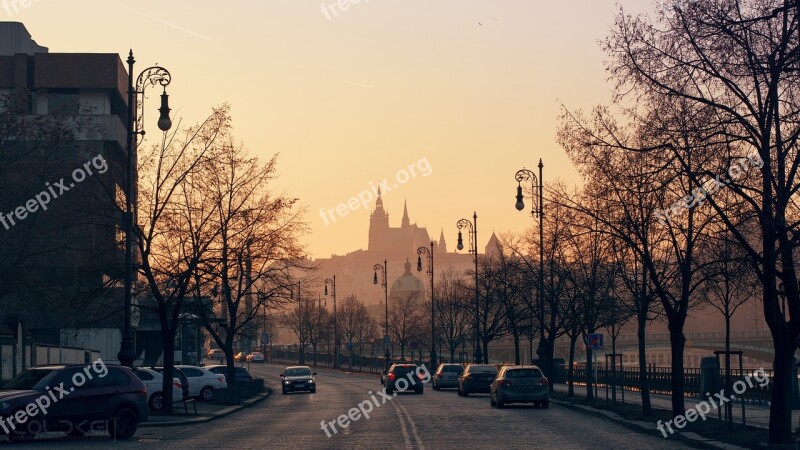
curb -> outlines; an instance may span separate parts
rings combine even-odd
[[[594,408],[589,406],[575,404],[551,398],[550,401],[566,408],[606,420],[614,423],[635,432],[656,436],[659,436],[653,433],[654,428],[654,424],[650,422],[626,419],[613,412]],[[676,439],[697,448],[735,450],[744,449],[746,448],[706,438],[694,432],[677,432],[670,437],[663,440]]]
[[[220,418],[225,417],[261,402],[271,396],[272,392],[272,388],[267,388],[267,392],[258,394],[253,398],[246,400],[240,405],[234,405],[219,411],[208,417],[198,417],[189,419],[153,422],[144,422],[139,424],[139,428],[147,428],[166,427],[184,425],[192,425],[210,422]]]

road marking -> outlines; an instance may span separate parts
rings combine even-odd
[[[401,429],[405,442],[405,449],[414,449],[410,439],[404,419],[399,407],[398,408],[397,402],[392,402],[392,406],[393,405],[401,425]]]
[[[416,426],[410,414],[402,403],[397,402],[399,406],[407,417],[409,423],[417,445],[418,449],[425,450],[424,445],[420,437]]]

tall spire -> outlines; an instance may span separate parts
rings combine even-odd
[[[383,208],[382,196],[381,191],[379,186],[377,192],[376,209],[382,210]]]
[[[406,228],[410,226],[410,222],[407,207],[407,200],[404,200],[404,210],[403,214],[401,228]]]
[[[438,244],[438,250],[443,253],[447,253],[447,248],[444,233],[442,227]]]

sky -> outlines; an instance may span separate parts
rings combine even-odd
[[[534,169],[542,157],[545,185],[558,178],[576,184],[578,175],[555,139],[561,105],[574,109],[588,109],[612,98],[599,42],[608,34],[619,6],[632,13],[653,11],[658,5],[650,0],[572,0],[568,2],[532,0],[248,0],[187,0],[122,2],[114,0],[7,0],[0,4],[0,20],[22,22],[36,41],[54,53],[118,53],[124,59],[132,48],[137,61],[136,72],[156,63],[169,69],[173,79],[168,91],[174,116],[187,124],[203,120],[215,105],[231,104],[235,135],[253,154],[265,159],[279,153],[279,176],[272,189],[300,199],[311,232],[303,238],[312,257],[325,257],[365,248],[375,188],[384,185],[384,200],[392,226],[399,226],[406,199],[412,223],[427,227],[434,240],[443,229],[451,250],[455,245],[458,219],[478,213],[478,239],[481,250],[492,233],[519,232],[534,225],[529,213],[514,210],[515,172],[524,167]],[[144,106],[155,111],[159,106],[155,90]],[[156,129],[155,122],[145,124],[145,129]]]

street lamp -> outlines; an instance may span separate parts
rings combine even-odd
[[[458,232],[457,249],[462,250],[464,249],[462,233],[462,228],[468,228],[470,240],[470,245],[469,252],[473,253],[475,266],[474,270],[475,278],[474,282],[475,286],[475,335],[474,358],[474,363],[479,364],[483,362],[483,358],[480,340],[480,328],[479,313],[480,309],[479,298],[478,273],[478,257],[477,234],[477,215],[474,211],[473,220],[471,223],[468,219],[460,219],[457,223]]]
[[[171,83],[171,74],[165,68],[158,66],[149,67],[140,73],[134,87],[133,72],[135,60],[131,49],[127,60],[128,66],[128,109],[126,179],[126,208],[123,217],[123,225],[125,232],[124,306],[124,322],[121,345],[117,357],[121,365],[131,367],[136,357],[134,342],[131,331],[132,287],[132,256],[134,212],[136,208],[136,199],[134,178],[135,156],[139,135],[144,135],[143,125],[144,111],[144,93],[146,86],[162,85],[160,116],[158,122],[159,129],[165,132],[171,128],[172,123],[169,115],[168,96],[165,88]]]
[[[378,283],[378,271],[381,271],[383,279],[382,285],[385,293],[385,333],[384,337],[385,357],[385,373],[388,373],[389,366],[391,355],[389,349],[390,342],[388,324],[388,305],[387,262],[385,259],[383,265],[379,264],[380,263],[374,265],[374,276],[373,281],[376,286]]]
[[[338,333],[337,322],[336,292],[336,275],[334,275],[332,279],[324,279],[324,284],[325,282],[324,293],[326,297],[328,294],[328,284],[332,284],[333,312],[334,334],[334,362],[333,367],[338,368],[339,339]]]
[[[431,334],[430,363],[433,370],[436,370],[437,366],[437,357],[435,348],[435,329],[434,276],[434,256],[433,251],[435,242],[431,241],[430,246],[430,250],[426,247],[422,246],[417,249],[418,256],[417,267],[418,272],[422,272],[422,262],[421,258],[422,254],[427,254],[428,270],[427,272],[430,277],[431,305]]]
[[[524,181],[530,181],[532,189],[532,205],[531,214],[533,218],[538,218],[539,226],[539,261],[538,292],[537,299],[540,328],[544,323],[544,295],[543,228],[543,164],[541,158],[538,165],[539,173],[538,177],[530,170],[524,168],[516,172],[515,179],[518,183],[515,208],[521,212],[525,207],[523,195],[523,189],[521,183]]]
[[[301,280],[296,283],[298,290],[298,294],[297,298],[298,304],[298,340],[299,338],[298,347],[298,352],[299,364],[301,365],[305,364],[304,352],[303,333],[303,322],[304,320],[302,308],[301,291]],[[290,300],[293,300],[294,294],[294,284],[289,288],[290,296]]]

